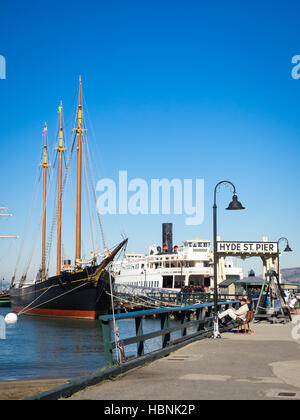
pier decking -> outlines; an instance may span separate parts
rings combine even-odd
[[[121,375],[113,380],[107,380],[93,387],[88,388],[72,396],[71,400],[147,400],[210,400],[214,399],[229,400],[243,399],[248,400],[273,399],[287,398],[291,399],[300,398],[300,340],[294,340],[292,336],[292,330],[297,325],[290,323],[284,325],[278,324],[273,325],[260,323],[251,325],[255,334],[247,335],[236,335],[231,332],[222,334],[222,340],[205,339],[191,344],[169,355],[146,366],[140,367]]]

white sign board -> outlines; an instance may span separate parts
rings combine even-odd
[[[217,249],[218,253],[225,253],[232,254],[230,253],[259,254],[278,254],[278,242],[229,242],[221,241],[217,243]]]

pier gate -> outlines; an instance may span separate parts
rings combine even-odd
[[[267,272],[272,269],[279,273],[279,258],[281,254],[279,251],[278,242],[269,242],[267,237],[265,236],[261,242],[245,241],[247,242],[239,241],[221,241],[219,237],[217,243],[218,262],[217,260],[218,268],[218,284],[227,279],[224,271],[225,263],[225,258],[229,256],[234,257],[239,257],[243,259],[251,257],[260,257],[262,261],[262,269],[263,277],[264,279]]]

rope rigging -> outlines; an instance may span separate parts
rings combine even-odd
[[[95,250],[96,248],[95,242],[96,236],[96,229],[94,220],[92,216],[92,212],[90,196],[90,192],[88,180],[85,155],[85,150],[83,147],[83,171],[84,179],[86,186],[85,193],[85,197],[84,195],[85,201],[86,213],[88,214],[89,222],[89,226],[92,245],[92,249]]]
[[[24,232],[22,236],[21,244],[20,245],[16,263],[14,271],[13,278],[14,280],[16,277],[16,275],[20,265],[20,262],[22,254],[25,241],[27,238],[29,227],[31,223],[31,219],[33,215],[33,209],[35,206],[36,201],[38,196],[39,189],[42,176],[42,172],[38,169],[36,180],[34,184],[36,186],[34,190],[31,202],[31,207],[29,208],[28,213],[26,219],[26,223]]]
[[[86,286],[86,283],[82,283],[82,284],[63,293],[50,299],[47,301],[43,302],[40,304],[33,307],[30,307],[32,304],[46,293],[52,288],[55,287],[54,285],[49,287],[45,292],[40,295],[32,302],[22,311],[19,312],[18,315],[21,315],[34,309],[36,309],[41,306],[51,302],[62,297],[63,296],[75,291],[76,290],[84,286]],[[27,310],[25,309],[28,308]]]
[[[92,173],[90,154],[88,144],[86,141],[86,154],[88,166],[89,175],[91,179],[92,190],[95,203],[95,205],[96,207],[97,199],[95,184],[93,176],[93,171]],[[97,211],[96,210],[97,214],[98,222],[99,225],[104,249],[108,248],[103,225],[101,216],[99,212]]]
[[[42,213],[36,231],[35,237],[31,251],[29,260],[24,272],[23,273],[23,279],[25,279],[27,277],[28,271],[30,267],[34,253],[36,246],[38,234],[39,233],[42,222],[43,216],[43,211]],[[51,189],[54,176],[54,171],[52,167],[52,169],[49,183],[49,187],[47,191],[46,198],[46,204],[48,201],[48,199],[51,192]]]
[[[45,134],[45,142],[41,151],[41,158],[44,158],[44,173],[47,177],[47,183],[45,182],[44,187],[45,195],[43,209],[47,208],[51,197],[53,204],[53,209],[50,209],[49,215],[46,220],[46,212],[42,211],[42,215],[36,216],[38,198],[40,191],[43,171],[40,166],[37,176],[37,182],[29,212],[25,230],[20,246],[14,271],[13,279],[15,279],[18,272],[23,267],[21,280],[19,286],[24,285],[25,281],[29,274],[35,276],[32,274],[38,258],[38,264],[39,270],[36,278],[36,282],[47,278],[52,268],[52,259],[53,241],[55,234],[55,229],[58,225],[58,209],[58,182],[55,182],[59,155],[57,147],[57,141],[61,132],[62,126],[58,117],[56,131],[57,135],[53,137],[52,136],[47,148],[46,133],[47,135],[47,127],[46,123],[43,135]],[[92,161],[87,136],[83,134],[86,130],[82,130],[82,151],[83,164],[82,166],[84,186],[85,186],[83,197],[85,201],[85,215],[87,219],[92,250],[93,258],[99,257],[98,249],[100,237],[104,252],[108,248],[101,215],[97,210],[97,196],[92,167]],[[74,129],[74,135],[72,135],[72,143],[68,154],[62,153],[63,164],[65,168],[61,185],[62,201],[65,201],[66,191],[69,186],[72,194],[74,213],[76,213],[76,207],[73,192],[71,165],[79,129]],[[37,246],[42,224],[43,223],[43,232],[42,264],[37,252]],[[79,107],[74,114],[75,126],[80,114],[79,115]],[[82,112],[82,127],[86,128],[84,115]],[[87,243],[83,243],[83,236],[81,236],[82,251]],[[66,255],[66,241],[63,247],[63,255]],[[33,232],[28,240],[28,233],[31,229]],[[51,167],[49,170],[45,171],[46,164]],[[33,220],[35,220],[35,225],[32,229]],[[64,118],[61,111],[60,117]],[[53,162],[52,166],[47,163]],[[48,153],[51,147],[52,152]],[[50,155],[49,159],[46,158]]]

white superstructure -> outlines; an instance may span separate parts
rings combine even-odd
[[[155,245],[150,246],[148,255],[140,254],[127,254],[122,261],[117,261],[113,263],[113,270],[116,284],[134,286],[145,288],[180,289],[185,286],[202,286],[204,292],[209,292],[213,285],[213,252],[211,248],[211,241],[197,238],[185,241],[181,247],[174,247],[172,252],[167,251],[162,251],[161,248]],[[219,281],[230,279],[238,280],[244,277],[242,269],[234,266],[231,258],[222,259],[218,262],[222,265],[221,269],[222,276]]]

